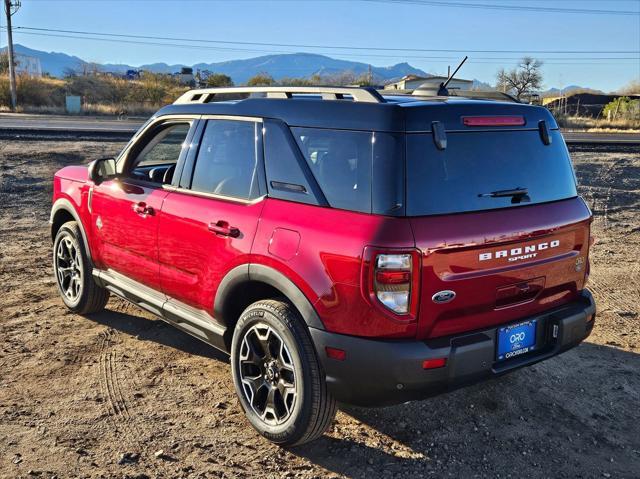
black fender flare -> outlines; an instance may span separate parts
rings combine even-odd
[[[76,209],[68,199],[64,198],[58,198],[52,206],[49,220],[51,231],[51,237],[52,241],[56,241],[52,229],[56,215],[59,211],[64,211],[72,216],[78,225],[81,232],[83,244],[88,258],[91,264],[93,265],[93,261],[84,226]]]
[[[222,280],[215,295],[214,304],[214,317],[228,324],[230,318],[225,318],[225,306],[230,297],[240,288],[253,281],[262,282],[282,292],[301,314],[305,322],[309,327],[324,330],[325,328],[310,300],[304,294],[290,279],[280,272],[270,267],[259,264],[250,263],[238,266],[229,271]]]

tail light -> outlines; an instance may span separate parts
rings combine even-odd
[[[373,302],[393,314],[398,319],[410,320],[415,318],[417,314],[419,279],[419,256],[417,251],[404,251],[398,252],[384,251],[373,251],[368,248],[367,261],[369,265],[369,294]]]

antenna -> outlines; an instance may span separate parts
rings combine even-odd
[[[465,56],[458,66],[454,71],[453,74],[449,75],[447,80],[445,82],[441,83],[439,88],[438,91],[438,96],[449,96],[449,93],[447,89],[447,86],[450,82],[455,76],[458,71],[466,61],[468,58],[468,56]]]

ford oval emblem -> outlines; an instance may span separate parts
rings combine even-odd
[[[450,302],[451,301],[455,298],[456,294],[454,291],[450,290],[444,290],[436,293],[432,296],[432,298],[433,302],[441,304]]]

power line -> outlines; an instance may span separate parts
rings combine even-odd
[[[403,4],[449,8],[467,8],[491,10],[498,10],[528,12],[548,13],[559,14],[581,14],[604,15],[635,16],[640,15],[640,11],[624,10],[598,9],[547,7],[539,5],[517,5],[501,4],[473,3],[461,1],[425,0],[352,0],[352,2],[380,3],[389,4]],[[345,3],[344,0],[310,0],[315,3]],[[190,0],[195,1],[209,2],[214,1],[222,3],[232,3],[228,0]],[[299,0],[271,0],[284,3],[295,2],[299,2]],[[261,3],[254,0],[234,0],[234,2],[243,1],[248,3],[252,2],[257,3]],[[60,1],[58,0],[38,0],[41,1]],[[634,0],[628,0],[631,2],[638,3]],[[174,2],[176,0],[162,0]],[[119,0],[122,1],[132,1],[130,0]]]
[[[405,4],[428,6],[481,9],[496,10],[535,12],[563,14],[584,14],[607,15],[636,16],[640,15],[640,11],[614,10],[591,9],[577,8],[563,8],[538,6],[516,5],[475,3],[448,1],[421,0],[358,0],[363,2],[374,3]]]
[[[21,31],[16,33],[24,35],[31,35],[49,37],[99,41],[105,42],[181,48],[185,48],[209,51],[236,51],[271,54],[288,54],[299,53],[294,51],[274,50],[248,49],[233,47],[222,47],[198,45],[183,43],[176,43],[156,42],[137,40],[131,40],[123,38],[107,38],[78,35],[72,35]],[[552,57],[543,60],[545,64],[556,65],[589,65],[624,64],[633,65],[627,61],[640,61],[640,57]],[[417,59],[429,60],[433,63],[447,63],[457,57],[429,56],[407,55],[402,54],[388,55],[372,53],[368,54],[346,53],[340,52],[339,56],[354,57],[361,57]],[[477,57],[469,62],[479,64],[502,64],[506,61],[518,61],[520,57]],[[5,30],[5,27],[0,27],[0,30]]]
[[[330,50],[353,50],[403,52],[453,53],[502,53],[525,54],[638,54],[640,50],[555,50],[481,50],[459,49],[393,48],[395,47],[328,45],[283,43],[257,42],[205,39],[126,34],[70,30],[16,26],[15,30],[26,30],[30,31],[62,33],[80,35],[87,35],[105,37],[168,41],[230,45],[295,48]]]

